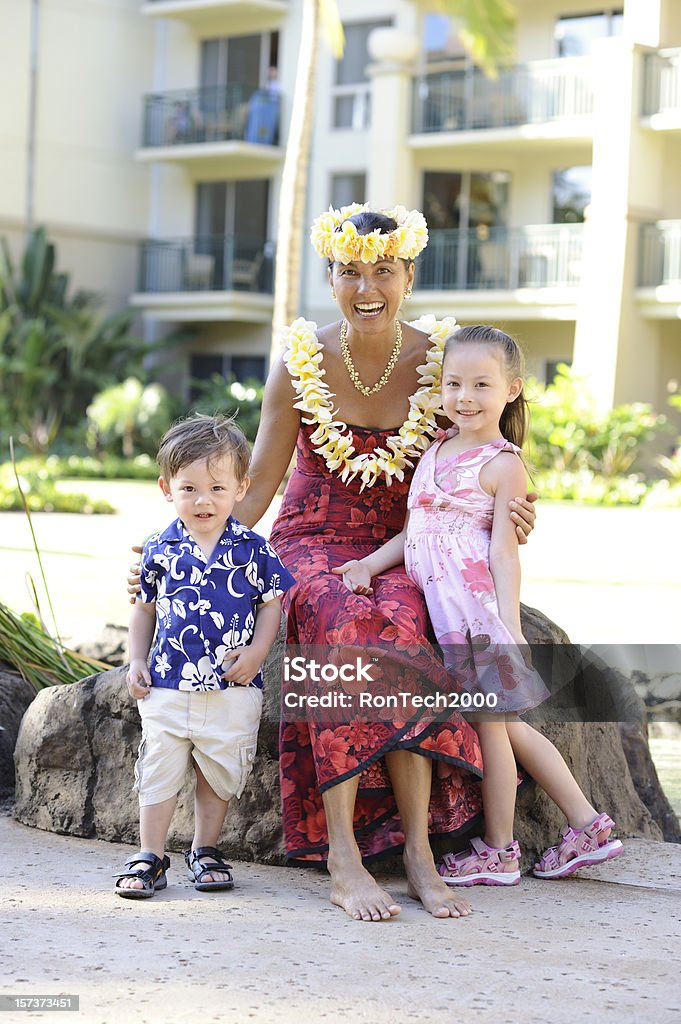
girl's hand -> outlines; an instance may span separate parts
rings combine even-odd
[[[241,686],[247,686],[257,674],[262,664],[262,660],[257,652],[250,647],[246,647],[227,652],[224,658],[222,667],[227,669],[223,673],[222,678],[227,681],[233,682]]]
[[[530,534],[534,528],[536,517],[536,511],[534,505],[539,496],[537,492],[532,492],[527,495],[525,499],[517,498],[509,503],[510,510],[510,517],[515,525],[515,529],[519,545],[526,544]]]
[[[129,694],[136,700],[141,700],[148,696],[151,688],[151,678],[146,661],[139,659],[133,659],[130,664],[126,679]]]
[[[127,579],[128,586],[126,591],[131,595],[128,602],[135,605],[136,595],[140,593],[141,589],[140,581],[141,579],[141,565],[138,560],[129,569],[130,574]],[[141,554],[144,549],[140,546],[132,546],[132,550],[137,554]]]
[[[373,589],[371,586],[371,574],[361,561],[357,560],[350,560],[342,565],[331,570],[332,574],[339,574],[343,576],[343,582],[350,591],[362,595],[369,595],[373,593]]]
[[[531,649],[527,641],[522,633],[518,631],[519,632],[512,632],[513,639],[518,648],[519,652],[523,659],[528,669],[533,669],[531,653]]]

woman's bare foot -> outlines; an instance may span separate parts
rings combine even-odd
[[[353,920],[372,921],[388,920],[401,912],[401,908],[386,891],[382,889],[361,863],[353,858],[343,863],[341,858],[335,859],[329,858],[328,867],[332,883],[330,901],[344,910]]]
[[[446,886],[437,872],[431,850],[409,853],[405,847],[403,858],[408,882],[408,894],[411,898],[419,900],[430,914],[435,918],[461,917],[470,915],[472,911],[471,905],[466,898]]]

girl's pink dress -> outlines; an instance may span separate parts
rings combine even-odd
[[[494,498],[482,489],[479,479],[481,468],[503,451],[520,454],[520,449],[503,438],[438,461],[437,456],[442,441],[457,434],[457,427],[440,433],[431,447],[422,457],[415,471],[408,498],[410,515],[405,546],[405,565],[408,573],[424,594],[431,622],[442,651],[445,663],[459,688],[478,696],[472,707],[499,712],[523,712],[537,706],[550,696],[539,675],[526,665],[521,652],[500,618],[489,560]]]

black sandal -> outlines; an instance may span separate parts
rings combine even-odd
[[[226,890],[235,887],[232,875],[232,866],[225,861],[221,851],[213,847],[202,847],[195,850],[189,850],[184,853],[185,860],[187,865],[189,879],[194,881],[195,889],[199,891]],[[228,879],[223,881],[212,880],[203,882],[204,877],[214,872],[219,872],[228,875]],[[208,859],[212,862],[206,865],[201,863],[202,858]]]
[[[124,898],[137,899],[144,899],[152,897],[155,893],[168,887],[165,872],[171,865],[168,856],[160,858],[151,852],[140,852],[125,863],[130,870],[126,872],[116,875],[117,881],[113,892]],[[119,887],[118,882],[125,878],[136,878],[142,883],[142,888],[135,888]],[[148,867],[135,870],[135,865],[148,865]]]

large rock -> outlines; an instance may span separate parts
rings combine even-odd
[[[18,674],[0,667],[0,797],[9,796],[15,789],[15,771],[13,755],[22,718],[26,710],[36,695],[36,689]]]
[[[91,677],[79,683],[42,690],[25,715],[17,745],[16,817],[23,823],[58,832],[135,843],[138,835],[138,807],[131,785],[140,732],[137,709],[126,693],[124,669],[120,668]],[[556,744],[595,807],[609,811],[624,833],[661,839],[655,800],[651,800],[652,814],[641,799],[630,774],[620,735],[619,721],[640,714],[640,703],[631,705],[632,688],[626,680],[602,666],[585,665],[565,634],[536,610],[523,609],[523,627],[530,643],[543,645],[535,649],[535,659],[556,695],[548,712],[540,708],[534,715],[537,725]],[[266,698],[255,768],[240,802],[234,801],[220,842],[229,856],[274,863],[282,861],[277,742],[281,643],[265,666]],[[565,821],[550,800],[530,782],[519,797],[516,833],[525,853],[525,865],[556,838]],[[190,844],[193,828],[192,783],[189,774],[179,798],[168,843],[170,849],[184,849]],[[656,780],[646,775],[646,794],[662,795]]]

